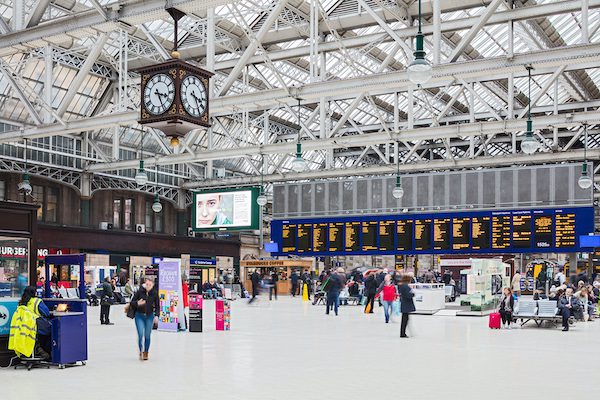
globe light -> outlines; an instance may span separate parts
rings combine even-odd
[[[522,140],[521,145],[521,149],[525,154],[529,154],[529,155],[534,153],[538,150],[539,146],[539,142],[533,137],[533,133],[531,131],[527,131],[525,139]]]
[[[139,168],[135,176],[135,180],[137,184],[137,185],[141,186],[145,185],[148,181],[148,177],[145,171],[144,166],[144,161],[140,159]]]
[[[292,162],[291,166],[292,170],[293,170],[298,173],[301,172],[305,171],[307,168],[307,164],[303,157],[302,156],[301,143],[297,143],[296,157],[295,158]]]
[[[403,197],[404,193],[404,191],[401,184],[401,179],[399,175],[396,178],[396,184],[394,190],[393,188],[392,194],[395,199],[400,199]]]
[[[162,210],[162,204],[161,204],[157,193],[154,198],[154,201],[152,206],[152,210],[156,213],[160,213]]]
[[[22,181],[18,183],[18,189],[19,191],[28,195],[32,193],[32,186],[31,186],[28,173],[24,173],[23,176]]]
[[[432,68],[428,61],[423,58],[418,58],[416,55],[415,58],[408,67],[408,77],[411,82],[417,85],[420,85],[424,84],[430,80],[432,75]]]
[[[423,45],[424,39],[419,27],[419,31],[416,36],[416,49],[414,53],[414,59],[407,68],[408,77],[411,82],[417,85],[421,85],[429,81],[432,75],[432,68],[428,61],[424,58],[426,54]]]
[[[587,169],[587,163],[584,163],[582,168],[582,172],[580,177],[578,180],[578,184],[581,189],[588,189],[592,186],[593,182],[592,178],[589,175]]]
[[[266,205],[268,200],[267,201],[267,196],[265,195],[261,191],[261,194],[257,197],[256,201],[258,205],[262,207]]]

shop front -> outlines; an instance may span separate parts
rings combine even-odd
[[[289,294],[291,290],[290,276],[295,269],[299,275],[304,271],[309,271],[314,270],[314,260],[242,260],[240,263],[241,270],[244,275],[244,283],[246,288],[251,288],[251,276],[254,271],[258,272],[260,276],[269,279],[272,272],[275,272],[278,276],[277,288],[278,294]]]

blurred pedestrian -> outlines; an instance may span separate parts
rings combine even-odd
[[[400,337],[407,338],[406,331],[408,326],[409,318],[409,314],[416,311],[413,299],[415,294],[409,286],[411,279],[411,275],[404,275],[401,279],[401,284],[399,288],[400,300],[400,310],[402,314],[401,321],[401,328]]]

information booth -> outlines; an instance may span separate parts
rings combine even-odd
[[[62,368],[68,365],[73,365],[80,361],[84,366],[87,359],[87,321],[86,290],[84,278],[84,272],[85,254],[75,254],[71,255],[53,255],[45,257],[45,270],[46,276],[51,276],[52,271],[68,267],[69,271],[77,268],[79,277],[76,281],[77,291],[68,293],[75,295],[67,298],[54,298],[48,279],[45,284],[45,294],[43,300],[51,314],[50,321],[52,326],[51,333],[51,362]]]
[[[288,260],[244,260],[240,261],[240,265],[243,276],[245,280],[244,284],[248,291],[251,291],[252,284],[251,281],[251,276],[254,271],[258,271],[261,277],[265,276],[265,279],[269,279],[271,272],[275,270],[278,275],[279,279],[277,283],[277,288],[278,294],[288,295],[291,290],[291,285],[290,276],[294,269],[299,275],[305,270],[310,271],[314,269],[314,262],[311,260],[298,260],[290,259]]]

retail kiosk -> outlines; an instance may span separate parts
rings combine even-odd
[[[287,260],[244,260],[240,261],[240,266],[245,280],[244,284],[247,289],[251,288],[251,275],[256,269],[261,276],[265,275],[269,276],[272,271],[275,270],[279,276],[279,280],[277,284],[277,288],[278,294],[289,294],[291,290],[291,286],[290,277],[293,270],[298,270],[299,275],[304,269],[309,271],[314,269],[314,262],[310,260],[298,260],[291,259]]]

